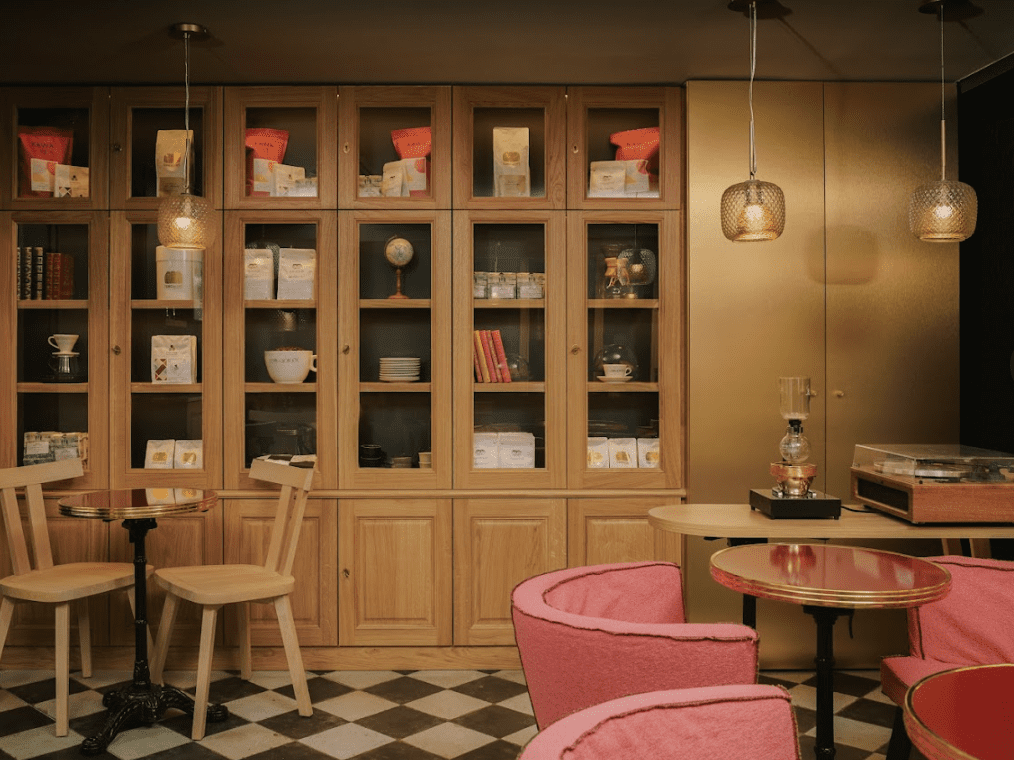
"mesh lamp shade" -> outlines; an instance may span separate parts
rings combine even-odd
[[[919,185],[911,196],[909,208],[909,220],[911,232],[923,241],[932,242],[960,242],[971,236],[975,229],[977,216],[977,197],[973,187],[958,181],[943,180]]]
[[[723,194],[721,204],[721,218],[723,234],[730,240],[736,242],[769,241],[778,238],[783,231],[785,220],[785,203],[783,191],[773,183],[753,179],[728,187]]]
[[[158,239],[162,245],[171,248],[207,248],[213,238],[211,205],[205,198],[186,192],[163,197],[160,201],[158,211]]]

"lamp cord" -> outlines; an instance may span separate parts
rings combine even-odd
[[[757,17],[756,0],[750,2],[750,76],[748,92],[749,111],[750,115],[749,133],[749,145],[750,149],[749,162],[749,172],[751,181],[755,179],[756,167],[755,131],[754,120],[753,92],[756,64],[756,31]]]
[[[188,163],[191,146],[189,124],[189,106],[190,102],[189,83],[189,44],[190,32],[184,32],[185,60],[185,151],[183,161],[184,185],[184,194],[190,194],[190,180]]]
[[[939,7],[940,33],[940,61],[941,83],[941,181],[946,181],[946,125],[945,98],[945,73],[944,42],[944,19],[945,5],[942,3]]]

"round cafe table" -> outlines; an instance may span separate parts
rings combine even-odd
[[[1009,760],[1014,754],[1014,702],[1010,699],[1014,688],[1014,664],[998,664],[958,668],[933,674],[924,678],[912,686],[907,693],[904,708],[904,720],[907,733],[913,744],[928,760]]]
[[[157,527],[156,518],[211,510],[217,502],[217,494],[213,491],[184,488],[154,488],[89,492],[65,497],[58,500],[60,513],[66,516],[89,519],[122,520],[134,547],[135,631],[135,660],[131,685],[103,695],[103,705],[110,709],[102,729],[82,742],[80,750],[85,755],[101,754],[120,730],[133,727],[138,724],[152,725],[171,707],[193,715],[194,699],[176,687],[153,684],[150,679],[147,644],[146,567],[145,537],[148,531]],[[222,721],[228,717],[227,707],[211,704],[207,714],[208,721]]]
[[[815,753],[817,758],[833,758],[835,754],[833,712],[833,628],[838,617],[851,614],[854,609],[881,609],[914,607],[942,598],[950,589],[950,575],[946,570],[929,561],[900,554],[858,547],[820,544],[749,544],[735,546],[716,552],[711,558],[711,575],[718,582],[743,594],[800,604],[805,612],[814,618],[817,628],[816,657],[817,696]]]

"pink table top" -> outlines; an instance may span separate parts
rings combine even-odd
[[[906,694],[904,718],[907,731],[914,745],[930,760],[1009,760],[1014,754],[1014,701],[1010,698],[1014,688],[1014,663],[960,668],[933,674],[916,683]]]
[[[950,574],[943,568],[929,561],[896,553],[858,547],[820,544],[751,544],[731,547],[717,552],[711,557],[711,575],[718,582],[744,594],[807,605],[841,608],[896,608],[916,606],[944,597],[950,588]]]

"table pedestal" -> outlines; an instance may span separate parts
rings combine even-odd
[[[852,610],[819,606],[803,605],[803,611],[814,618],[817,628],[817,641],[815,661],[817,684],[815,756],[819,759],[825,758],[829,760],[835,756],[833,686],[834,670],[833,638],[834,626],[839,616],[852,614]]]
[[[102,729],[82,742],[80,750],[83,755],[102,754],[119,731],[139,725],[151,725],[161,718],[167,709],[174,708],[191,715],[194,711],[194,699],[176,687],[153,684],[150,679],[147,644],[146,567],[145,536],[149,530],[158,526],[154,518],[125,519],[122,524],[128,531],[134,547],[135,631],[135,660],[131,685],[121,690],[105,693],[102,704],[110,710]],[[210,705],[207,709],[207,720],[211,722],[224,721],[228,716],[228,709],[220,705]]]

